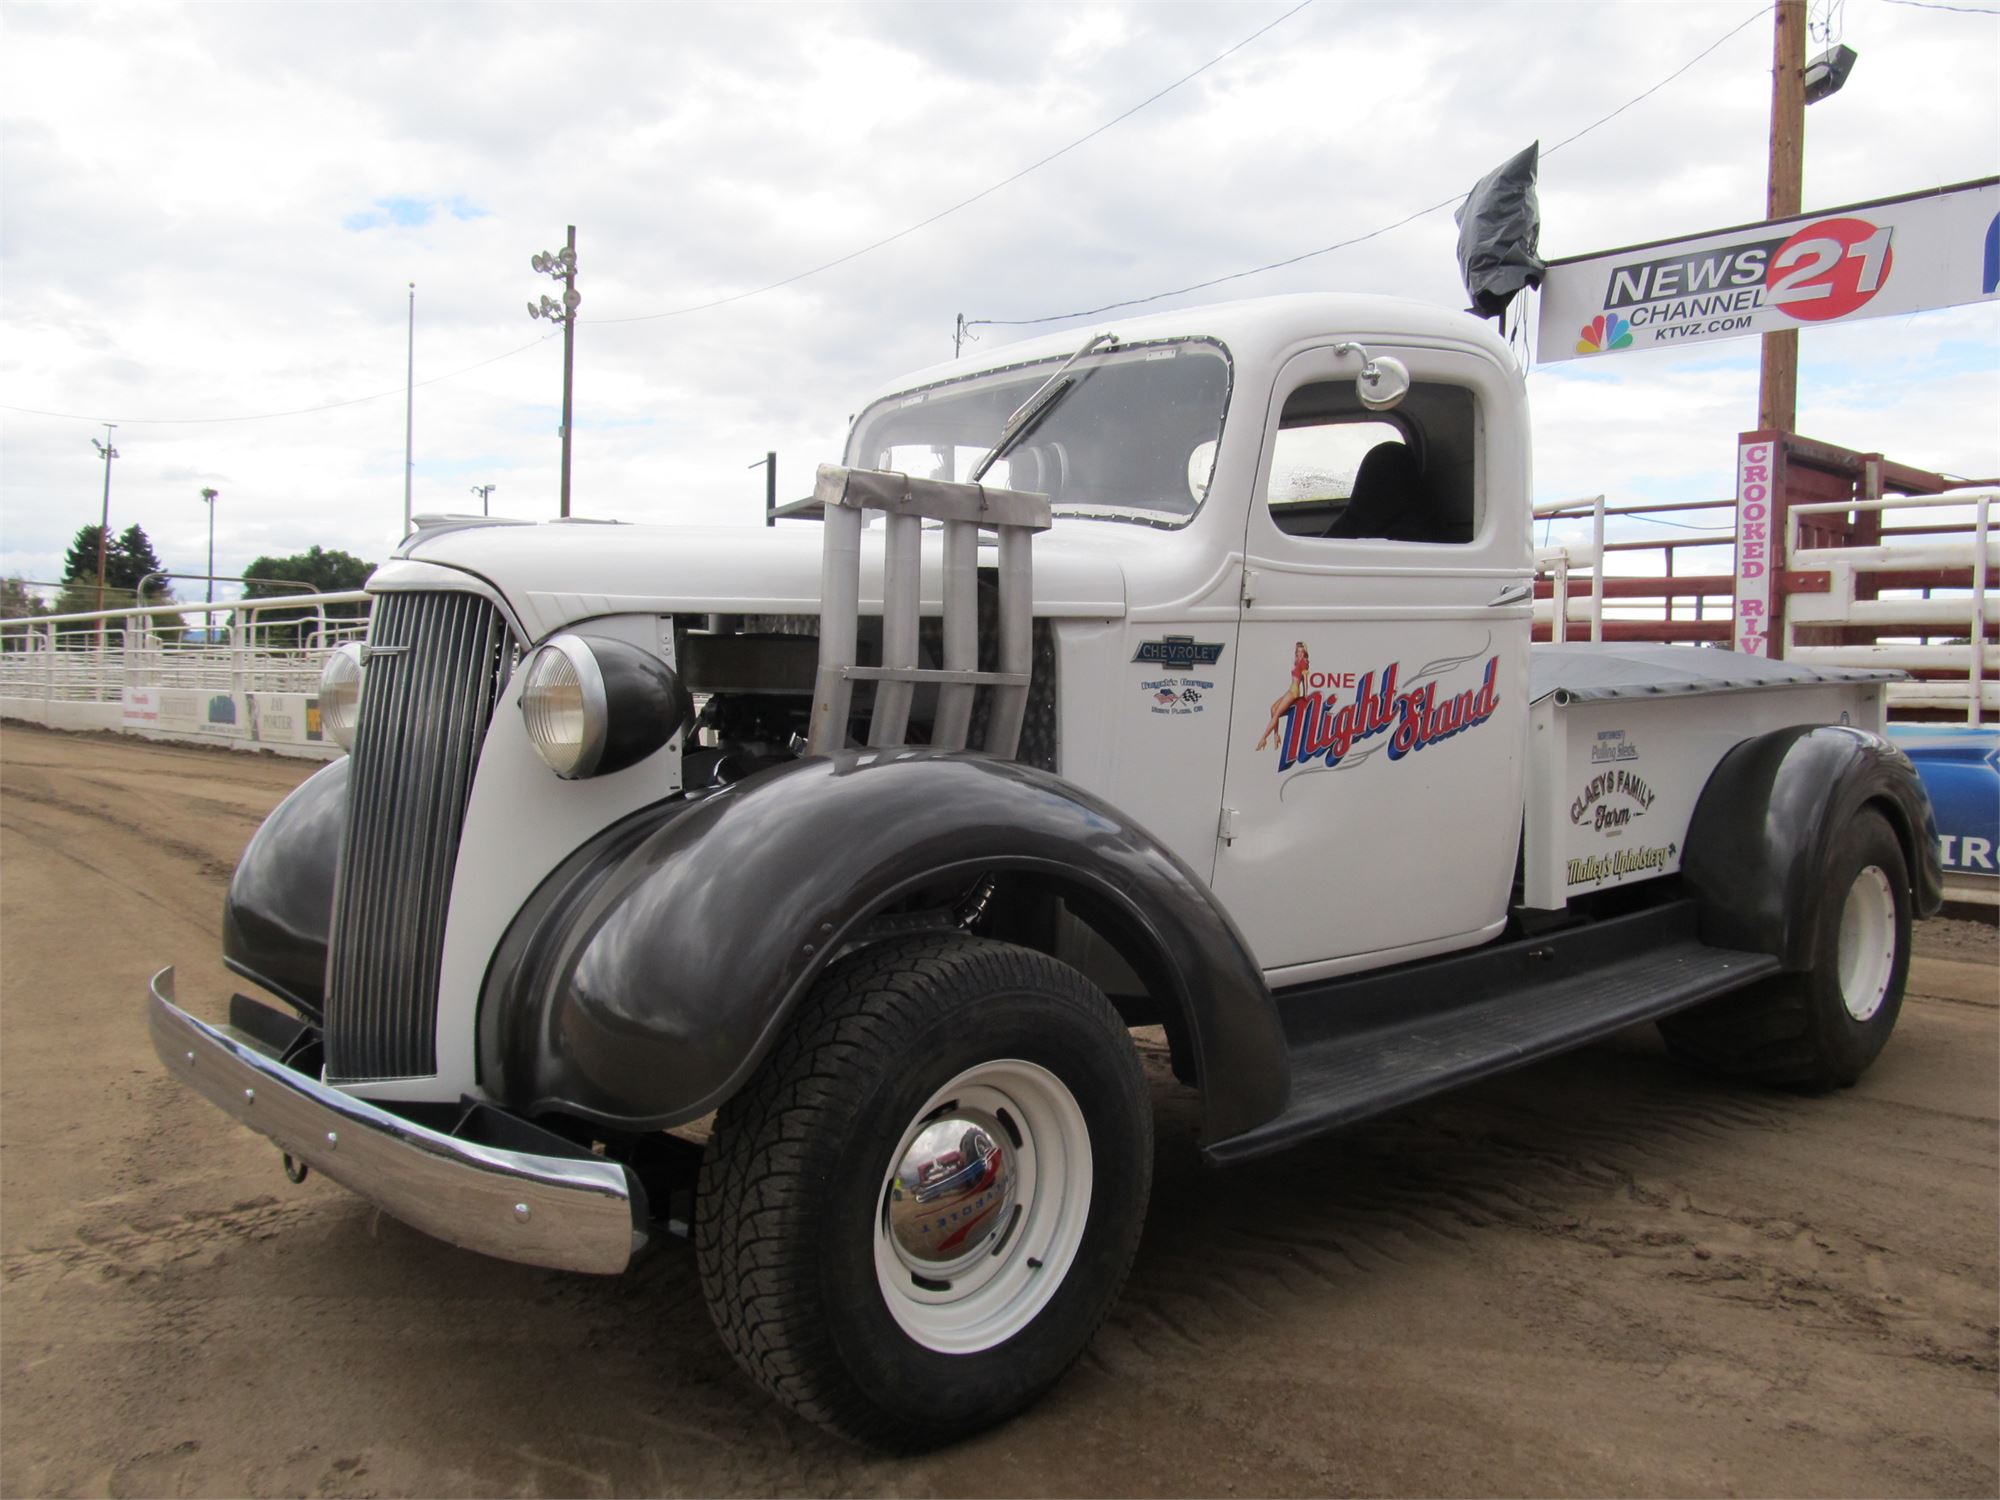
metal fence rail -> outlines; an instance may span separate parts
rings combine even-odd
[[[316,696],[325,657],[340,644],[366,637],[371,597],[361,590],[222,603],[128,608],[0,621],[0,714],[58,728],[123,730],[160,738],[234,744],[309,756],[335,753],[318,731]],[[181,615],[203,615],[209,624],[186,628]]]
[[[362,590],[259,600],[122,609],[0,621],[0,697],[76,702],[119,702],[126,687],[138,686],[185,687],[217,691],[314,693],[326,655],[344,642],[365,637],[370,596]],[[194,629],[162,623],[186,614],[229,615],[227,625]],[[328,613],[335,606],[361,606],[358,617]]]
[[[1790,505],[1785,525],[1785,611],[1779,648],[1787,659],[1828,664],[1906,669],[1914,678],[1890,686],[1891,710],[1918,714],[1961,713],[1973,725],[2000,712],[2000,649],[1990,640],[2000,609],[1992,591],[1996,558],[1990,521],[2000,490],[1988,487]],[[1606,518],[1652,519],[1661,511],[1725,511],[1734,501],[1608,507],[1603,496],[1537,505],[1535,519],[1588,523],[1587,537],[1537,547],[1536,636],[1551,640],[1727,642],[1733,637],[1734,535],[1728,528],[1668,539],[1606,541]],[[1823,545],[1828,523],[1851,517],[1873,519],[1880,542]],[[1690,550],[1718,572],[1690,573],[1675,564]]]

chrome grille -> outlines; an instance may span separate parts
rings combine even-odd
[[[470,592],[384,593],[374,603],[360,717],[352,756],[346,836],[338,876],[326,1006],[325,1048],[328,1079],[345,1082],[430,1075],[436,1071],[435,1030],[445,920],[468,796],[491,714],[514,663],[513,640],[497,608]]]

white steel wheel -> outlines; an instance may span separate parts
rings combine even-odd
[[[1862,1023],[1873,1017],[1887,996],[1896,961],[1898,928],[1896,900],[1889,878],[1879,866],[1870,864],[1858,872],[1846,896],[1840,919],[1837,953],[1837,974],[1841,995],[1849,1016]]]
[[[883,1176],[874,1234],[874,1264],[883,1302],[901,1330],[924,1348],[946,1354],[971,1354],[998,1346],[1027,1326],[1061,1288],[1088,1225],[1093,1183],[1092,1143],[1082,1110],[1066,1084],[1038,1063],[1005,1058],[970,1067],[934,1092],[902,1134]]]

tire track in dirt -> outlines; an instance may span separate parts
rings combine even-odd
[[[1972,1265],[1928,1287],[1938,1315],[1915,1319],[1896,1310],[1906,1299],[1888,1288],[1883,1249],[1853,1234],[1819,1231],[1791,1218],[1699,1202],[1674,1169],[1705,1153],[1727,1158],[1742,1134],[1791,1134],[1813,1102],[1786,1095],[1735,1094],[1663,1060],[1653,1064],[1667,1079],[1601,1101],[1587,1115],[1562,1117],[1512,1094],[1521,1082],[1503,1081],[1474,1103],[1447,1098],[1293,1153],[1284,1166],[1243,1168],[1241,1195],[1219,1180],[1221,1232],[1152,1233],[1096,1361],[1120,1378],[1195,1367],[1221,1344],[1250,1344],[1307,1302],[1364,1296],[1369,1278],[1410,1273],[1449,1259],[1477,1260],[1495,1234],[1541,1237],[1620,1265],[1623,1278],[1656,1281],[1815,1333],[1866,1339],[1882,1357],[1909,1358],[1987,1379],[1997,1370],[1989,1288]],[[1167,1158],[1162,1177],[1187,1176],[1185,1168]],[[1319,1199],[1295,1192],[1302,1181],[1326,1191]]]

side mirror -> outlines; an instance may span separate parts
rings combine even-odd
[[[1371,410],[1387,410],[1399,404],[1410,388],[1411,378],[1405,363],[1393,357],[1383,356],[1370,361],[1357,378],[1357,393],[1362,403]]]
[[[1410,388],[1411,380],[1406,364],[1391,356],[1373,356],[1361,345],[1352,342],[1335,345],[1335,355],[1356,354],[1363,360],[1363,367],[1357,376],[1356,385],[1358,399],[1368,410],[1381,411],[1391,409],[1400,403]]]

